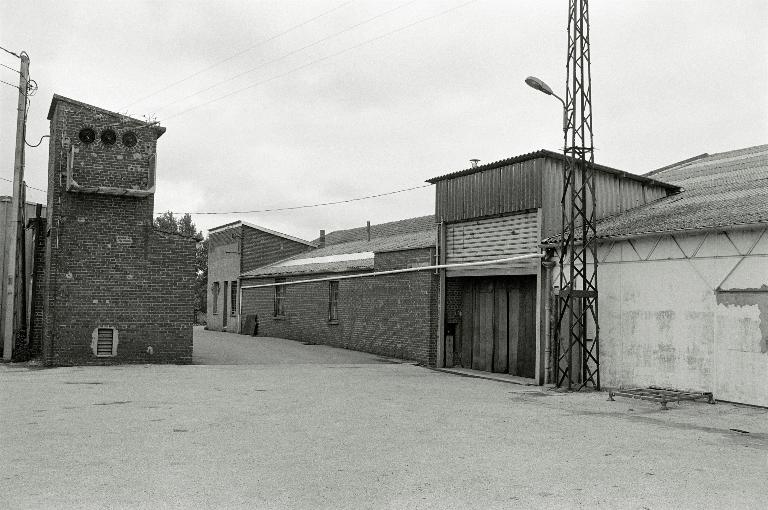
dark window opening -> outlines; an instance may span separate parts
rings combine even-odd
[[[276,285],[274,288],[274,317],[280,317],[285,315],[284,303],[285,297],[285,285]],[[284,279],[275,279],[275,283],[281,283],[285,281]]]
[[[212,313],[217,315],[218,311],[218,306],[219,286],[219,282],[214,282],[212,288]]]
[[[231,310],[230,311],[230,315],[235,316],[237,315],[237,299],[238,283],[236,280],[231,282],[230,290],[231,294],[230,299]]]
[[[104,145],[112,145],[116,143],[117,137],[116,132],[110,129],[106,129],[101,132],[100,139]]]
[[[339,281],[329,281],[329,305],[328,320],[334,322],[338,322],[338,305]]]

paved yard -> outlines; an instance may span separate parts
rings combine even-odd
[[[210,364],[198,366],[136,366],[40,369],[0,364],[0,488],[3,508],[548,508],[761,508],[768,499],[768,410],[727,405],[685,404],[664,413],[650,403],[625,401],[607,402],[604,394],[561,394],[545,389],[456,376],[408,364],[392,364],[375,356],[275,339],[253,338],[196,331],[197,359]],[[248,359],[252,364],[224,365]]]

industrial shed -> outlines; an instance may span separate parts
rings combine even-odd
[[[237,221],[210,229],[208,240],[208,285],[206,315],[206,329],[220,331],[239,332],[241,328],[238,300],[238,280],[241,273],[314,249],[314,245],[308,241],[247,222]]]
[[[258,319],[258,334],[340,347],[416,361],[431,365],[435,364],[435,339],[437,324],[437,276],[434,269],[394,274],[374,275],[381,272],[434,265],[436,238],[434,215],[415,218],[323,234],[314,242],[319,248],[241,274],[241,313],[243,317],[256,315]]]
[[[533,255],[525,260],[473,267],[451,267],[440,270],[439,318],[436,362],[438,366],[467,368],[516,375],[542,384],[547,380],[549,369],[549,352],[547,311],[550,300],[552,263],[541,263],[541,241],[560,232],[561,226],[564,158],[562,154],[541,150],[430,179],[436,186],[436,218],[440,225],[440,264],[455,264]],[[679,186],[662,182],[651,176],[639,176],[598,164],[594,166],[597,192],[597,218],[608,217],[664,198],[679,191]]]
[[[718,154],[704,155],[651,172],[645,176],[681,186],[682,192],[605,219],[598,224],[598,238],[601,379],[607,387],[656,385],[681,389],[712,392],[717,399],[768,407],[768,212],[768,144]]]

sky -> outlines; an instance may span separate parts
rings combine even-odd
[[[39,84],[28,115],[27,141],[34,145],[49,129],[47,112],[54,93],[114,111],[157,120],[168,129],[158,143],[156,211],[190,212],[201,231],[239,219],[306,239],[316,238],[320,229],[332,231],[435,213],[433,186],[346,204],[275,212],[204,215],[196,213],[263,210],[345,200],[424,185],[426,179],[469,167],[472,157],[486,163],[541,149],[562,150],[561,107],[557,101],[524,85],[525,76],[537,75],[563,96],[565,85],[567,0],[360,0],[168,1],[0,0],[0,47],[29,53],[31,77]],[[641,173],[703,153],[714,153],[768,143],[768,2],[762,0],[592,0],[590,4],[593,122],[596,162],[634,173]],[[17,93],[14,88],[0,83],[0,178],[13,177]],[[39,148],[26,148],[27,185],[45,190],[49,149],[45,140]],[[0,64],[18,69],[19,59],[0,51]],[[18,83],[18,74],[0,66],[0,80]],[[30,189],[28,200],[45,202],[44,192]],[[11,194],[11,184],[0,179],[0,195]]]

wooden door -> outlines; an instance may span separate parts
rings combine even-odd
[[[492,372],[493,364],[494,332],[494,281],[486,278],[478,281],[475,286],[474,319],[472,358],[472,369]]]
[[[462,306],[462,318],[459,336],[460,345],[456,349],[462,367],[499,373],[508,373],[524,377],[533,378],[535,374],[536,334],[535,328],[536,304],[536,276],[516,276],[512,277],[467,278],[463,287]]]

